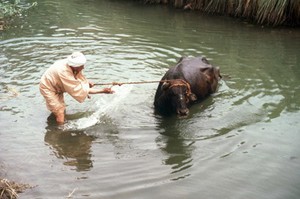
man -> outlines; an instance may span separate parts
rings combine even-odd
[[[110,94],[114,92],[109,88],[100,89],[92,88],[94,84],[88,81],[82,73],[86,60],[85,56],[80,52],[74,52],[69,56],[65,59],[56,61],[51,67],[46,70],[42,77],[39,85],[40,91],[44,98],[45,98],[47,107],[55,116],[57,124],[63,124],[65,119],[65,111],[66,107],[64,101],[64,97],[63,93],[67,92],[69,94],[76,100],[81,103],[90,95],[87,94],[94,94],[105,93]]]

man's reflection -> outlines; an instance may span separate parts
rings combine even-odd
[[[48,126],[47,131],[44,138],[44,141],[49,144],[55,155],[58,158],[66,160],[64,163],[65,165],[77,167],[76,168],[77,171],[86,171],[93,167],[93,163],[91,159],[91,147],[92,143],[95,138],[94,136],[90,136],[86,134],[82,131],[62,131],[54,127],[51,123],[51,117],[48,121]]]

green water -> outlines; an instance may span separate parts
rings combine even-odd
[[[190,198],[247,198],[298,199],[300,195],[300,151],[299,146],[300,94],[300,29],[272,28],[252,25],[236,19],[217,16],[205,16],[200,13],[173,9],[163,6],[146,5],[128,1],[90,0],[86,1],[72,0],[65,1],[53,0],[38,1],[38,6],[14,22],[13,26],[0,33],[0,177],[37,186],[20,194],[20,198],[65,198],[73,191],[73,198],[119,199],[130,198]],[[113,95],[95,95],[81,104],[66,95],[68,122],[60,129],[55,125],[38,90],[38,83],[42,74],[54,61],[65,57],[75,50],[84,51],[88,60],[84,73],[88,78],[96,83],[117,81],[121,82],[159,80],[170,66],[174,65],[181,56],[205,55],[212,65],[219,66],[224,77],[217,92],[202,103],[191,107],[189,118],[181,119],[175,117],[163,118],[153,113],[153,100],[157,84],[127,85],[113,87],[117,92]]]

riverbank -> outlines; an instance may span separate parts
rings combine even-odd
[[[35,2],[31,4],[25,2],[15,1],[13,3],[8,1],[2,1],[4,2],[0,2],[0,31],[5,29],[5,28],[9,22],[14,16],[19,15],[25,11],[37,5],[37,3]]]
[[[300,1],[296,0],[285,1],[283,0],[247,0],[243,1],[237,0],[230,0],[226,1],[220,0],[144,0],[144,3],[153,4],[167,4],[176,8],[180,8],[180,9],[200,11],[204,13],[219,15],[225,15],[237,18],[241,18],[254,23],[263,25],[276,26],[288,26],[295,27],[300,25]]]

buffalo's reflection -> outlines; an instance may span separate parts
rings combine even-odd
[[[167,165],[171,165],[173,170],[172,173],[179,172],[188,168],[192,166],[192,161],[193,141],[190,141],[184,138],[182,134],[182,129],[184,125],[182,127],[180,121],[176,118],[171,117],[169,118],[158,118],[158,125],[160,130],[161,135],[156,140],[162,151],[166,152],[168,156],[163,162]]]

